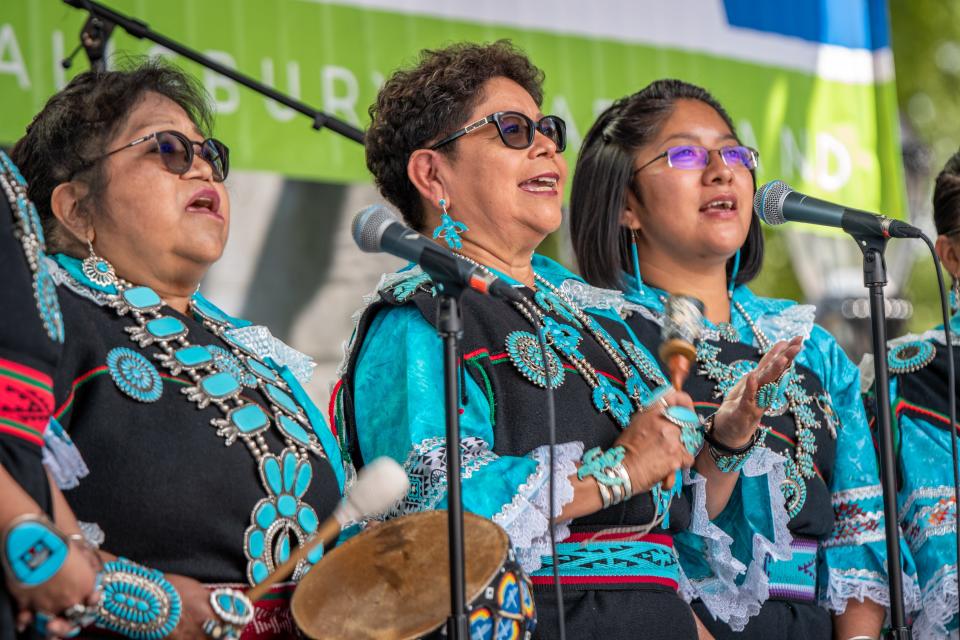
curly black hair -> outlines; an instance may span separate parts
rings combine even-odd
[[[57,186],[72,179],[85,182],[90,189],[80,204],[82,212],[87,215],[98,209],[107,185],[102,163],[92,162],[107,151],[106,146],[123,126],[134,109],[147,93],[153,92],[164,96],[181,106],[205,136],[212,131],[212,112],[208,96],[202,86],[192,77],[170,64],[156,60],[135,59],[126,62],[127,69],[97,72],[89,71],[76,76],[60,91],[51,97],[27,127],[26,133],[14,146],[11,156],[28,182],[28,196],[36,204],[51,251],[61,250],[70,243],[51,209],[51,196]]]
[[[527,56],[506,39],[487,44],[457,43],[441,49],[421,51],[417,66],[396,71],[386,80],[369,112],[372,122],[365,135],[366,162],[382,195],[398,208],[408,225],[422,231],[425,215],[419,193],[407,177],[407,165],[412,152],[464,125],[474,107],[483,97],[483,85],[488,80],[499,77],[510,79],[525,89],[539,107],[542,102],[543,72],[531,63]],[[453,143],[442,147],[438,150],[455,157],[457,145]]]

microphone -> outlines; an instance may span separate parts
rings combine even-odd
[[[491,295],[515,302],[523,302],[523,296],[506,282],[483,269],[463,259],[400,222],[386,206],[376,204],[367,207],[358,213],[353,221],[352,232],[354,240],[362,251],[370,253],[384,252],[418,264],[441,288],[445,285],[467,287],[482,294]]]
[[[291,552],[289,558],[263,580],[245,594],[253,603],[267,594],[272,586],[290,576],[299,564],[317,545],[329,543],[336,539],[347,524],[386,512],[409,491],[409,481],[405,471],[396,461],[388,457],[379,457],[361,469],[353,486],[334,511],[319,527],[313,537]]]
[[[772,225],[778,225],[790,221],[840,228],[854,236],[870,236],[886,238],[919,238],[922,234],[921,230],[907,223],[861,210],[846,207],[808,196],[794,191],[783,181],[777,180],[765,184],[757,190],[754,201],[754,211],[763,222]]]

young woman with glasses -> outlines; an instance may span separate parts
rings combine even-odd
[[[279,343],[266,329],[226,315],[199,293],[202,277],[223,252],[230,221],[230,202],[224,183],[229,168],[227,147],[210,136],[210,113],[203,90],[178,69],[150,62],[129,70],[80,74],[48,101],[11,154],[26,178],[51,257],[42,263],[57,285],[66,337],[52,376],[53,417],[71,435],[90,473],[65,494],[77,517],[103,538],[101,582],[105,595],[96,612],[96,626],[131,637],[230,637],[247,625],[254,611],[235,590],[260,582],[311,535],[340,498],[345,473],[336,440],[300,384],[311,368],[308,359]],[[283,599],[291,594],[290,584],[276,590],[257,617],[262,632],[286,638],[296,633]],[[299,578],[319,556],[315,552],[294,574]]]
[[[813,307],[754,295],[746,285],[761,268],[763,245],[759,224],[752,211],[758,153],[740,142],[724,108],[704,89],[676,80],[660,80],[616,102],[600,115],[583,142],[572,189],[571,226],[574,247],[583,276],[595,288],[584,292],[629,316],[627,322],[651,354],[658,353],[666,296],[680,293],[697,297],[705,304],[705,322],[691,374],[684,387],[702,417],[711,416],[739,379],[751,372],[779,339],[803,346],[791,368],[772,385],[749,385],[741,399],[760,418],[762,437],[708,435],[708,457],[690,473],[694,482],[737,482],[739,503],[773,505],[773,521],[758,512],[757,529],[771,533],[767,538],[745,535],[732,526],[720,505],[705,505],[719,527],[734,539],[734,555],[744,561],[733,576],[716,570],[709,549],[678,539],[682,567],[693,587],[694,609],[716,638],[823,638],[878,637],[887,601],[881,492],[867,424],[859,396],[859,373],[830,334],[815,324]]]
[[[551,586],[553,562],[560,568],[568,638],[692,638],[697,636],[693,615],[677,592],[681,579],[673,547],[673,533],[691,525],[691,505],[679,492],[678,471],[695,460],[681,438],[690,398],[647,383],[628,354],[634,344],[629,329],[614,312],[577,305],[558,287],[574,274],[533,251],[561,222],[561,205],[567,173],[564,124],[559,118],[541,113],[543,73],[507,42],[485,45],[461,44],[422,53],[419,63],[388,78],[371,110],[372,124],[366,135],[367,163],[383,195],[398,208],[407,224],[513,284],[525,301],[515,304],[466,291],[462,298],[461,408],[463,495],[465,509],[490,518],[506,530],[535,590],[539,621],[534,637],[555,638],[558,604]],[[405,465],[413,487],[393,516],[444,507],[446,498],[445,428],[441,355],[434,284],[416,267],[386,276],[360,317],[334,401],[341,427],[349,435],[355,464],[387,454]],[[555,524],[559,558],[551,556],[546,386],[554,388],[557,437]],[[780,344],[755,378],[775,380],[790,362],[789,346]],[[719,433],[753,433],[756,423],[731,409],[716,423]],[[548,363],[542,361],[535,335],[542,330],[549,345]],[[729,486],[711,497],[721,506],[730,494]],[[730,542],[709,541],[722,554]]]

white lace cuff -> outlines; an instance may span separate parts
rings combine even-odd
[[[513,500],[502,508],[493,518],[494,522],[504,528],[510,539],[520,564],[528,574],[542,567],[541,555],[551,556],[549,523],[550,513],[549,446],[542,446],[532,451],[529,456],[538,462],[537,468],[519,488]],[[555,487],[554,514],[558,515],[574,497],[574,489],[569,479],[576,471],[576,464],[583,456],[583,444],[579,442],[556,444],[554,466]],[[558,521],[555,526],[555,536],[558,541],[569,536],[569,521]]]
[[[692,486],[693,502],[689,532],[704,539],[707,546],[707,560],[713,574],[710,578],[691,580],[684,577],[681,583],[681,595],[688,600],[700,598],[714,617],[725,622],[735,631],[742,631],[751,617],[757,614],[769,595],[769,577],[765,570],[766,559],[784,560],[792,557],[791,543],[792,537],[787,526],[789,520],[780,486],[785,477],[784,458],[766,448],[757,448],[740,471],[743,477],[766,477],[773,523],[773,539],[754,532],[752,543],[752,554],[746,565],[734,556],[731,549],[732,537],[708,518],[706,507],[706,477],[685,472],[685,482]],[[745,572],[746,578],[738,585],[737,578]]]
[[[880,572],[863,569],[843,569],[829,568],[827,577],[828,583],[821,604],[838,615],[844,614],[849,600],[854,599],[860,602],[869,599],[889,609],[889,588],[886,575]],[[915,580],[905,573],[902,573],[902,579],[905,611],[910,612],[920,608],[921,598],[919,586]]]
[[[956,574],[957,570],[956,565],[946,565],[936,572],[929,582],[922,595],[921,611],[913,624],[913,637],[917,640],[931,640],[944,638],[950,636],[947,626],[958,613],[958,600]],[[952,637],[957,637],[957,632],[954,628]]]

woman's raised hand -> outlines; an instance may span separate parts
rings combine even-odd
[[[615,445],[623,446],[626,452],[623,463],[629,472],[634,494],[650,491],[659,481],[666,490],[673,487],[677,469],[689,468],[695,461],[681,441],[681,429],[664,417],[663,412],[668,406],[677,405],[693,408],[692,400],[686,393],[671,391],[655,402],[645,410],[635,415],[628,426],[615,441]]]
[[[791,367],[795,358],[802,349],[802,337],[797,336],[789,341],[778,341],[762,358],[755,369],[741,378],[727,394],[716,414],[713,426],[713,438],[723,444],[735,449],[747,445],[758,427],[765,408],[758,403],[758,393],[764,385],[778,386],[782,377]]]

